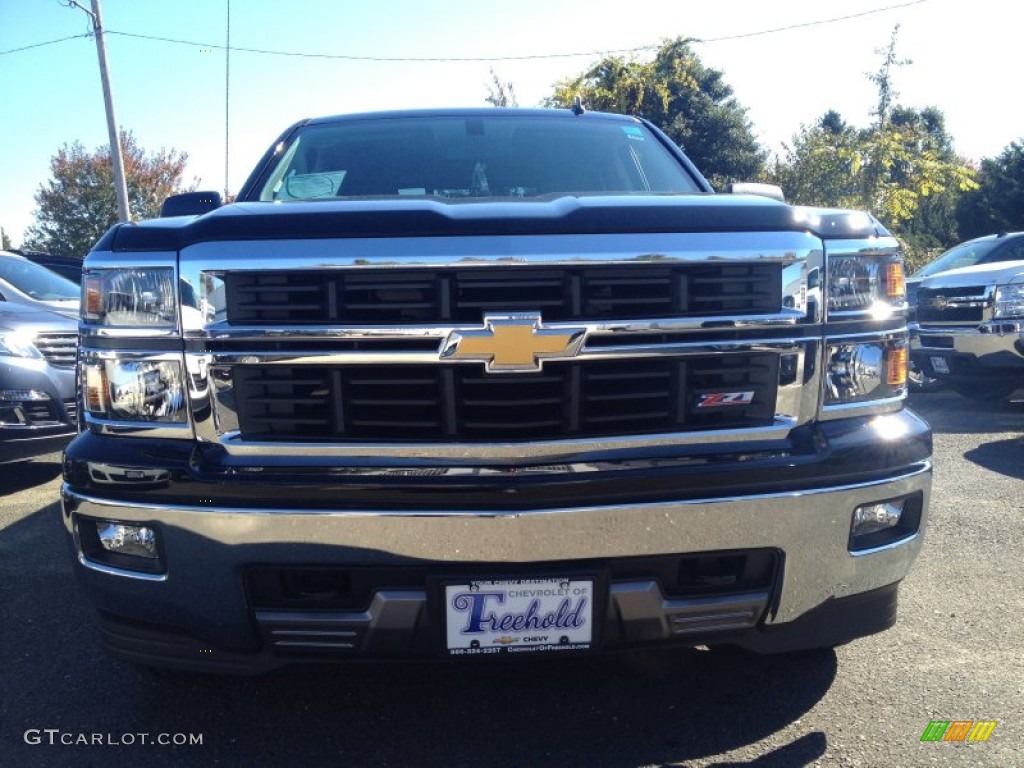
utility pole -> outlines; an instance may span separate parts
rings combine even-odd
[[[104,98],[112,162],[114,188],[118,211],[118,221],[125,222],[130,220],[126,182],[122,150],[114,108],[108,68],[104,33],[99,0],[91,0],[92,10],[90,11],[74,0],[68,0],[68,6],[78,8],[90,16],[95,36]]]
[[[225,171],[224,194],[224,201],[227,202],[229,198],[229,113],[230,103],[229,99],[230,89],[230,42],[231,2],[227,0],[226,5],[227,12],[226,33],[225,58]]]

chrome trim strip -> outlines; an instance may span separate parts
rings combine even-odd
[[[103,360],[152,361],[182,362],[182,353],[178,351],[129,349],[131,350],[90,348],[83,346],[80,350],[80,362],[87,363]]]
[[[455,519],[476,518],[490,519],[532,517],[599,511],[611,513],[640,507],[652,509],[770,500],[791,499],[890,486],[897,483],[922,477],[932,472],[932,461],[928,459],[918,463],[915,469],[896,476],[854,483],[794,491],[779,491],[742,496],[720,497],[635,504],[617,504],[602,506],[569,507],[506,511],[484,510],[440,511],[400,509],[392,510],[361,510],[284,508],[233,507],[220,510],[223,514],[264,517],[285,516],[337,516],[359,518],[451,518]],[[85,503],[104,509],[130,509],[138,512],[125,522],[159,519],[160,514],[167,512],[209,515],[212,511],[209,506],[177,505],[105,499],[72,490],[67,483],[63,483],[61,492],[64,499],[76,506]],[[91,512],[82,516],[93,518],[106,518],[103,514]]]
[[[263,457],[334,457],[443,459],[496,462],[521,459],[530,460],[551,460],[584,452],[601,453],[658,447],[734,444],[740,446],[748,443],[784,440],[798,423],[795,417],[776,417],[774,426],[751,429],[711,430],[636,436],[578,439],[551,441],[475,443],[419,443],[406,445],[394,443],[356,443],[339,441],[332,443],[274,443],[242,440],[237,431],[226,431],[218,436],[203,432],[198,439],[219,443],[229,455]]]
[[[897,540],[884,545],[867,549],[848,552],[853,557],[858,558],[876,554],[899,548],[919,538],[922,534],[919,529],[917,532]]]
[[[98,418],[86,412],[82,421],[84,427],[97,434],[130,437],[163,438],[178,439],[193,439],[193,434],[191,422],[175,423],[151,423],[107,420]]]
[[[484,268],[497,265],[545,266],[580,266],[588,264],[667,263],[702,263],[713,257],[716,261],[795,264],[822,250],[821,240],[807,232],[721,232],[717,233],[651,233],[437,237],[302,239],[208,242],[191,245],[181,251],[182,276],[188,279],[201,270],[217,274],[233,271],[363,269],[418,267],[430,268],[453,267]]]
[[[882,331],[866,332],[850,334],[835,334],[825,337],[824,341],[827,346],[838,340],[843,343],[851,341],[855,342],[862,341],[866,343],[882,341],[882,342],[893,341],[907,340],[909,336],[909,329],[905,326],[900,328]]]
[[[861,238],[856,238],[829,240],[825,241],[826,256],[846,256],[850,255],[873,256],[890,256],[900,254],[902,249],[898,241],[892,236],[884,235]]]
[[[96,338],[125,339],[153,339],[157,338],[180,339],[181,334],[178,328],[147,328],[143,326],[133,327],[117,327],[99,326],[80,322],[80,334],[83,339]]]
[[[904,387],[903,395],[864,402],[823,405],[820,417],[821,421],[850,418],[858,416],[887,414],[900,411],[905,405],[907,391]]]
[[[482,330],[482,324],[414,326],[316,326],[302,325],[283,328],[270,328],[262,326],[230,325],[224,321],[206,325],[203,329],[186,329],[185,339],[245,341],[347,340],[351,341],[368,339],[397,340],[408,338],[444,338],[453,333]],[[805,321],[805,314],[793,310],[783,309],[777,314],[726,317],[714,316],[673,319],[659,318],[639,318],[626,321],[592,322],[585,321],[544,322],[544,329],[554,330],[586,328],[588,335],[622,335],[695,331],[754,330],[775,327],[791,327]]]
[[[163,582],[167,581],[167,573],[156,574],[113,567],[90,560],[86,557],[84,553],[78,552],[78,562],[84,567],[90,570],[99,572],[108,575],[150,582]]]
[[[883,321],[892,317],[905,316],[909,309],[909,303],[905,300],[898,302],[886,302],[891,309],[891,313],[884,317],[877,317],[873,311],[868,309],[854,310],[831,310],[828,314],[829,320],[834,322],[839,321],[861,320],[870,321]]]
[[[174,251],[132,251],[130,255],[122,252],[102,251],[91,251],[86,258],[84,267],[86,274],[90,269],[117,268],[122,268],[176,267],[177,263],[178,253]],[[130,224],[127,226],[147,226],[144,224]]]
[[[198,353],[186,352],[186,357],[213,357],[211,365],[218,366],[249,365],[285,365],[408,364],[431,364],[440,365],[441,339],[437,351],[389,351],[385,352],[359,351],[329,351],[287,352],[252,350],[233,352]],[[794,338],[780,340],[729,342],[695,342],[659,345],[613,346],[590,349],[584,348],[571,359],[585,361],[663,357],[686,357],[734,352],[779,352],[796,351],[806,343],[805,339]],[[445,358],[443,365],[479,365],[480,361]],[[551,327],[544,325],[545,331]]]

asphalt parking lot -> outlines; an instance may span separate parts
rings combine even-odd
[[[911,403],[935,428],[935,480],[930,524],[921,558],[901,590],[901,617],[895,629],[831,651],[777,657],[695,650],[491,664],[407,664],[296,668],[260,678],[159,678],[104,657],[90,612],[72,575],[57,500],[60,479],[58,455],[0,472],[0,766],[227,765],[438,766],[751,766],[1024,766],[1024,581],[1021,577],[1024,500],[1024,402],[993,408],[943,393],[918,397]],[[921,743],[921,735],[932,720],[986,720],[998,723],[985,743]],[[197,736],[202,744],[173,744]],[[171,744],[144,743],[165,736]]]

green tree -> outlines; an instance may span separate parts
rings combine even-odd
[[[0,250],[11,250],[13,246],[11,239],[3,228],[0,228]]]
[[[858,207],[860,203],[859,177],[863,162],[861,138],[860,132],[848,126],[837,112],[829,111],[813,126],[802,126],[789,145],[784,146],[785,153],[782,158],[777,158],[768,175],[769,180],[782,188],[790,202],[831,207]]]
[[[554,107],[570,107],[578,94],[589,109],[633,114],[649,119],[685,150],[704,175],[718,188],[731,181],[758,179],[762,176],[766,154],[757,142],[744,107],[740,105],[720,71],[706,67],[691,48],[689,39],[679,38],[663,42],[652,61],[639,61],[613,56],[603,59],[580,75],[560,81],[544,104]]]
[[[101,146],[90,154],[78,141],[62,146],[51,160],[51,178],[40,186],[35,195],[36,208],[34,222],[25,233],[25,246],[61,255],[84,255],[117,220],[117,212],[109,145]],[[158,217],[163,200],[169,195],[185,190],[181,182],[188,156],[171,149],[147,154],[130,131],[121,133],[121,138],[130,209],[135,220]]]
[[[974,169],[955,153],[952,138],[946,129],[944,113],[933,106],[918,110],[898,106],[892,110],[890,124],[905,136],[904,159],[893,167],[893,177],[899,183],[912,185],[916,179],[929,175],[940,179],[940,186],[923,186],[911,215],[898,223],[898,233],[910,253],[923,255],[934,254],[956,243],[960,238],[956,214],[958,202],[966,191],[974,186]],[[906,162],[907,157],[916,159],[918,167],[932,162],[935,167],[922,169]]]
[[[836,112],[828,113],[812,126],[803,126],[769,174],[770,180],[782,186],[789,199],[796,203],[866,209],[877,215],[908,247],[908,265],[915,268],[933,249],[951,246],[959,238],[955,211],[961,194],[976,187],[974,169],[955,153],[942,112],[933,106],[919,110],[896,105],[897,93],[892,82],[894,67],[909,63],[895,57],[896,28],[886,50],[880,51],[884,61],[877,73],[867,75],[878,89],[878,103],[872,113],[877,120],[863,130],[850,127]]]
[[[957,211],[957,217],[962,237],[968,238],[1005,231],[1024,231],[1024,138],[1011,143],[996,158],[986,158],[981,163],[978,188],[963,197]]]

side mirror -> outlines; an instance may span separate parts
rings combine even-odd
[[[223,203],[220,193],[216,191],[201,191],[184,193],[173,195],[167,198],[164,202],[161,209],[161,217],[201,215],[221,207]]]
[[[754,195],[766,197],[776,200],[780,202],[785,202],[784,194],[782,190],[779,186],[765,183],[747,182],[737,182],[729,185],[726,191],[730,194],[737,194]]]

